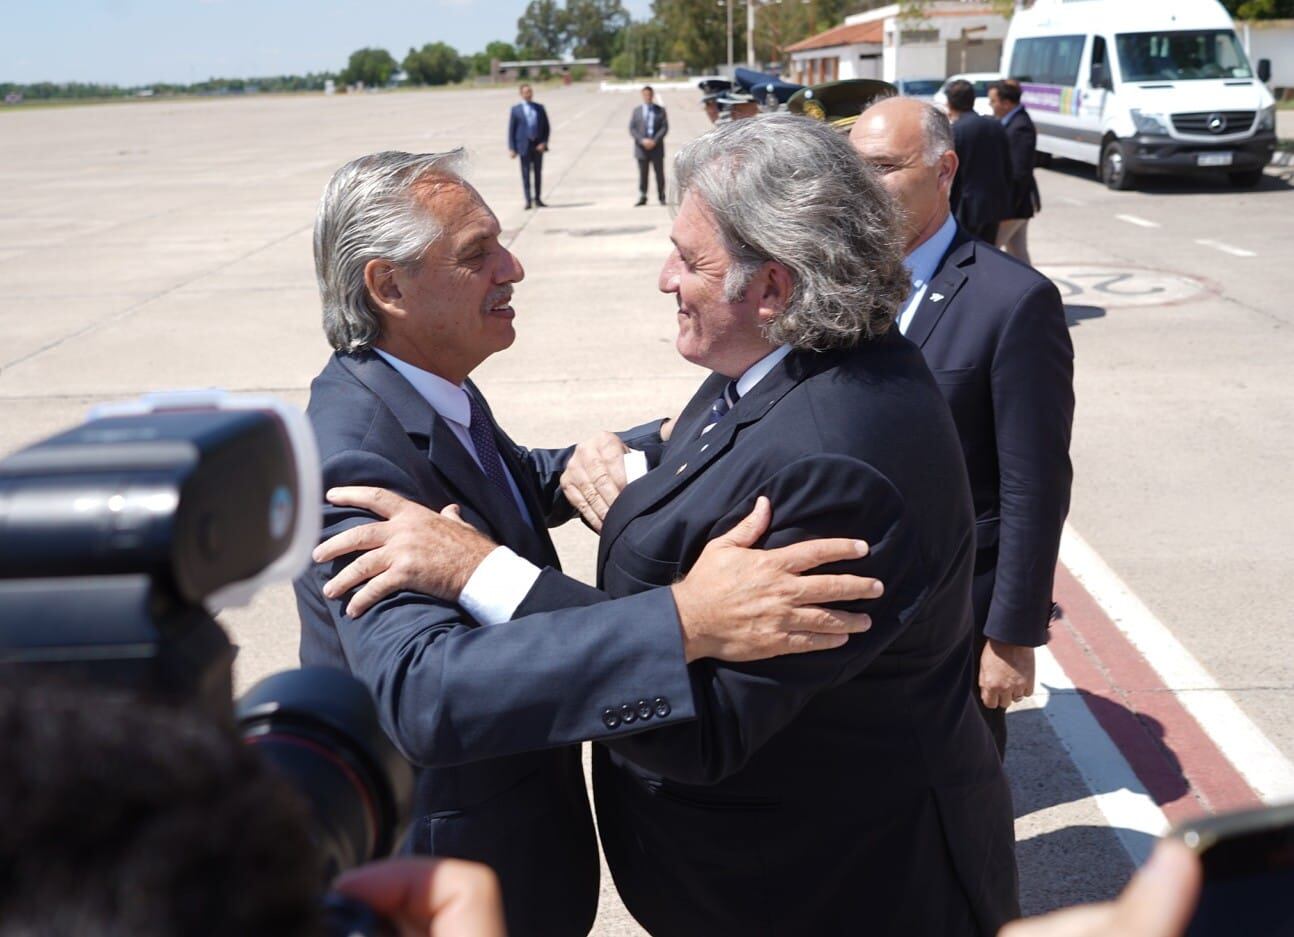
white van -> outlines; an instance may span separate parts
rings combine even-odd
[[[1237,187],[1257,185],[1276,145],[1274,100],[1263,83],[1270,77],[1270,62],[1261,61],[1256,79],[1228,14],[1217,0],[1036,0],[1030,8],[1015,11],[1003,50],[1003,73],[1022,82],[1022,99],[1037,126],[1039,152],[1098,165],[1100,178],[1113,189],[1131,189],[1139,173],[1226,172]]]

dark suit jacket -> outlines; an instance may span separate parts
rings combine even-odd
[[[1005,132],[998,120],[972,112],[962,116],[953,123],[954,142],[959,164],[951,194],[953,212],[962,224],[973,229],[1011,217],[1010,154]]]
[[[641,140],[648,135],[641,102],[633,111],[629,125],[629,132],[634,140],[634,155],[637,160],[663,160],[664,156],[663,140],[668,132],[668,120],[665,108],[657,104],[651,105],[654,115],[654,122],[652,138],[656,141],[656,147],[650,151],[643,148]]]
[[[615,881],[630,911],[656,937],[751,935],[991,935],[1017,911],[1011,800],[989,732],[973,704],[970,594],[974,532],[968,488],[953,423],[918,350],[894,330],[850,352],[791,353],[703,437],[696,432],[727,379],[711,377],[685,411],[658,467],[625,489],[606,518],[599,553],[601,584],[613,595],[633,595],[686,574],[709,539],[730,529],[763,493],[772,498],[773,524],[767,547],[828,535],[858,537],[871,544],[870,556],[844,570],[879,576],[886,586],[883,598],[866,604],[874,625],[839,649],[742,665],[703,660],[691,666],[697,720],[595,746],[595,791],[600,832]]]
[[[301,663],[350,670],[370,688],[389,736],[418,768],[409,850],[486,861],[500,876],[511,935],[585,935],[594,920],[598,891],[598,859],[577,742],[612,734],[602,716],[607,707],[664,699],[669,709],[637,724],[639,729],[689,718],[694,711],[675,607],[667,589],[591,609],[607,596],[562,575],[538,505],[558,502],[558,470],[565,454],[526,451],[496,430],[498,446],[530,509],[528,519],[488,481],[445,423],[402,376],[374,353],[335,355],[312,385],[308,413],[320,442],[325,490],[338,484],[383,486],[435,509],[456,501],[470,523],[544,569],[513,621],[481,627],[456,606],[413,593],[391,595],[356,620],[343,615],[345,600],[324,600],[321,587],[347,560],[314,567],[295,584],[302,624]],[[324,505],[324,537],[373,518],[357,510]]]
[[[1011,197],[1008,217],[1014,219],[1031,218],[1042,205],[1034,173],[1036,150],[1036,129],[1027,109],[1021,108],[1004,127],[1008,143],[1011,167]]]
[[[516,152],[520,156],[529,156],[535,144],[547,144],[549,140],[550,127],[544,106],[534,102],[530,102],[536,113],[536,132],[532,138],[524,110],[524,102],[519,102],[511,108],[508,131],[508,144],[510,151]]]
[[[978,549],[976,593],[976,624],[987,636],[1010,643],[1035,646],[1046,643],[1055,566],[1062,527],[1068,510],[1072,475],[1069,448],[1074,402],[1072,382],[1073,352],[1060,295],[1052,283],[1036,271],[960,230],[931,281],[906,333],[920,347],[953,411],[968,469],[976,517]]]

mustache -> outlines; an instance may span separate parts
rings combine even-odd
[[[514,292],[512,286],[504,286],[491,291],[487,296],[484,305],[486,309],[492,308],[504,302],[510,302]]]

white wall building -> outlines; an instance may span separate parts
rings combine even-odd
[[[1274,89],[1294,89],[1294,19],[1279,20],[1235,21],[1237,32],[1244,45],[1252,67],[1256,70],[1258,61],[1265,58],[1271,60],[1272,76],[1268,86]]]
[[[942,78],[955,73],[998,71],[1008,21],[989,7],[971,0],[938,0],[925,16],[904,16],[898,3],[847,17],[843,25],[790,45],[791,80],[807,84],[846,78],[880,78],[891,82],[899,78]]]

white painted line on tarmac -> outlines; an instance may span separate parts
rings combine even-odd
[[[1294,799],[1294,764],[1275,746],[1203,666],[1156,617],[1069,524],[1065,525],[1059,558],[1158,675],[1222,753],[1264,801],[1272,803]]]
[[[1058,200],[1066,204],[1077,206],[1085,206],[1087,203],[1083,200],[1067,196],[1057,196]]]
[[[1245,249],[1236,247],[1211,239],[1196,239],[1194,242],[1200,245],[1210,247],[1230,255],[1238,257],[1257,257],[1256,253]]]
[[[1133,862],[1139,866],[1147,860],[1155,840],[1167,831],[1169,823],[1121,752],[1096,719],[1057,660],[1047,648],[1039,647],[1036,653],[1036,688],[1032,700],[1039,706],[1091,792],[1097,805]]]
[[[1116,214],[1114,217],[1127,223],[1146,228],[1157,228],[1161,227],[1160,223],[1129,214]]]

